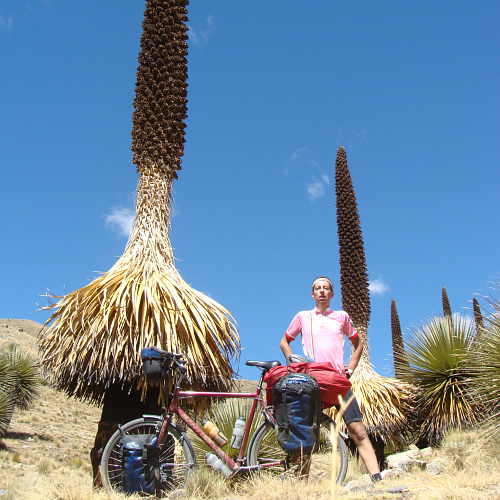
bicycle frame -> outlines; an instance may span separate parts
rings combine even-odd
[[[216,392],[184,391],[180,390],[180,386],[185,373],[180,376],[175,389],[172,395],[172,399],[165,416],[159,436],[160,447],[164,443],[168,425],[170,423],[172,415],[176,415],[233,471],[233,475],[243,470],[250,470],[252,467],[243,466],[245,455],[245,450],[248,443],[250,431],[256,412],[258,404],[261,406],[265,419],[274,424],[274,417],[261,396],[264,373],[263,371],[259,381],[255,392],[249,393]],[[177,400],[185,398],[196,398],[194,397],[207,398],[226,398],[253,399],[252,407],[246,425],[242,444],[238,456],[235,461],[216,444],[192,418],[188,415],[177,405]],[[280,461],[267,463],[266,466],[274,466],[280,464]]]

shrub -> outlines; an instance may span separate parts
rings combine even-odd
[[[484,316],[484,327],[479,330],[477,339],[472,345],[470,353],[470,365],[469,369],[470,383],[468,388],[470,397],[474,398],[479,403],[484,406],[486,419],[484,423],[487,428],[485,434],[490,442],[495,443],[500,437],[500,299],[492,297],[485,298],[493,310]]]
[[[470,376],[467,362],[475,332],[474,324],[463,317],[457,316],[452,319],[448,317],[431,318],[419,327],[412,330],[405,343],[405,349],[409,365],[399,366],[404,379],[417,388],[415,425],[419,428],[418,436],[420,440],[432,443],[438,442],[446,431],[454,429],[466,429],[475,426],[481,418],[481,404],[467,392]]]
[[[15,345],[11,343],[6,351],[0,354],[0,436],[4,436],[10,423],[15,406],[21,409],[27,409],[33,402],[37,396],[40,383],[40,379],[36,362],[31,359],[27,354],[23,352]]]

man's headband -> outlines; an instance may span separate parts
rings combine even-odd
[[[327,281],[330,285],[333,292],[333,284],[330,279],[326,277],[320,276],[314,280],[312,284],[312,288],[314,288],[315,284],[319,281]]]

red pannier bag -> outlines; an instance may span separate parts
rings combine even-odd
[[[288,366],[278,366],[270,369],[264,376],[264,382],[266,382],[266,398],[267,404],[272,405],[272,388],[276,382],[290,371],[300,373],[307,373],[316,379],[321,389],[322,405],[324,409],[339,404],[338,396],[341,395],[343,399],[351,388],[351,384],[345,376],[336,371],[330,363],[326,362],[313,362],[309,363],[293,363]]]

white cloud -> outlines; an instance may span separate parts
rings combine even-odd
[[[188,34],[189,38],[195,45],[199,45],[202,41],[207,42],[209,38],[215,30],[214,16],[209,15],[206,20],[204,27],[198,33],[191,24],[188,24]]]
[[[189,40],[190,40],[196,45],[200,44],[199,43],[199,39],[198,35],[192,26],[193,25],[188,25],[188,34]]]
[[[327,188],[330,184],[330,177],[322,173],[319,164],[314,158],[312,152],[305,148],[299,148],[292,153],[285,167],[284,171],[285,175],[290,175],[294,181],[306,184],[306,191],[311,202],[315,202],[326,194]]]
[[[374,280],[369,282],[369,291],[374,295],[382,295],[391,289],[391,288],[380,279],[376,279]]]
[[[213,17],[212,15],[209,15],[206,20],[206,23],[205,27],[206,28],[201,31],[202,38],[203,36],[204,41],[207,41],[210,36],[215,30],[215,26],[214,22]]]
[[[105,215],[105,224],[113,230],[120,236],[128,237],[130,233],[135,216],[135,210],[132,208],[118,207],[114,207],[109,214]]]
[[[10,32],[12,28],[13,24],[13,17],[9,16],[5,18],[0,12],[0,31],[3,31]]]
[[[324,196],[326,192],[326,187],[330,185],[330,178],[326,175],[322,175],[320,179],[315,181],[311,183],[307,186],[307,192],[311,201],[313,202]]]
[[[310,200],[314,202],[315,201],[325,195],[325,187],[322,183],[318,181],[319,182],[314,182],[310,184],[307,186],[307,190]]]

